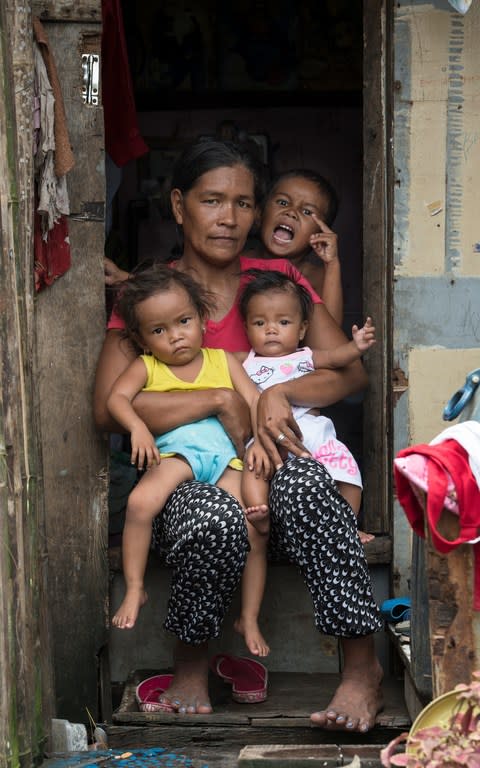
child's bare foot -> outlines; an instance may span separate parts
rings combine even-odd
[[[269,647],[260,631],[257,621],[253,619],[249,619],[241,616],[234,623],[235,630],[244,637],[245,643],[248,649],[252,655],[263,657],[267,656],[270,651]]]
[[[112,625],[121,629],[129,629],[134,627],[140,610],[147,600],[147,593],[143,588],[128,588],[122,603],[112,620]]]
[[[168,689],[160,698],[160,702],[171,707],[173,711],[182,714],[210,714],[212,710],[208,692],[208,646],[206,642],[198,646],[192,646],[177,640],[174,664],[174,677],[171,685]]]
[[[262,504],[260,505],[247,507],[245,510],[245,514],[248,520],[256,529],[260,534],[265,535],[269,533],[269,510],[268,505]]]
[[[375,535],[370,533],[365,532],[361,530],[358,530],[358,534],[361,544],[365,544],[375,539]]]

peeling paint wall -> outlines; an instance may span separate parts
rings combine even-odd
[[[408,445],[428,441],[448,425],[442,421],[443,407],[453,392],[462,385],[468,372],[480,365],[480,208],[477,189],[480,173],[480,2],[474,1],[466,16],[461,15],[445,0],[430,2],[397,2],[394,13],[394,106],[393,127],[394,201],[394,368],[400,370],[408,383],[407,387],[400,386],[394,413],[394,452]],[[410,531],[400,506],[396,503],[395,520],[397,589],[407,589],[410,564]]]

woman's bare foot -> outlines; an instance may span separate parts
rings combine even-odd
[[[247,507],[245,510],[245,514],[248,520],[256,529],[260,534],[265,535],[269,533],[270,524],[269,523],[269,510],[268,505],[262,504],[260,505]]]
[[[128,588],[122,603],[112,619],[112,626],[122,629],[129,629],[134,627],[140,610],[146,602],[148,598],[146,591],[142,588]]]
[[[269,647],[260,631],[257,621],[253,619],[249,619],[241,616],[234,623],[235,630],[243,636],[247,647],[251,654],[257,656],[264,657],[268,655],[270,651]]]
[[[160,698],[160,702],[171,706],[172,710],[180,714],[211,714],[212,710],[208,692],[208,644],[204,643],[199,646],[188,645],[177,640],[174,662],[174,676],[171,686]]]
[[[310,718],[313,724],[328,730],[343,730],[364,733],[372,729],[375,724],[376,717],[383,707],[383,697],[381,687],[383,676],[382,668],[375,656],[375,662],[370,669],[358,668],[342,674],[342,679],[329,705],[325,710],[313,713]]]
[[[358,530],[358,534],[360,541],[363,545],[375,539],[375,535],[370,533],[365,532],[361,530]]]

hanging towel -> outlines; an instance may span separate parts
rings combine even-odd
[[[480,544],[478,538],[480,527],[480,491],[470,466],[467,452],[456,440],[448,439],[434,445],[420,444],[398,451],[397,460],[416,454],[427,458],[428,488],[424,503],[414,491],[409,480],[398,468],[394,461],[394,472],[397,496],[414,531],[421,537],[425,537],[425,522],[428,526],[433,546],[441,553],[448,553],[461,544],[473,543],[475,560],[474,575],[474,610],[480,610]],[[455,487],[458,507],[459,523],[459,535],[453,540],[445,539],[438,529],[438,524],[444,509],[449,475]]]
[[[69,138],[64,103],[56,66],[45,29],[38,18],[34,17],[33,22],[34,35],[40,50],[48,75],[55,101],[54,106],[55,163],[55,173],[59,179],[66,174],[74,167],[75,161]]]
[[[127,52],[120,0],[102,0],[102,97],[104,113],[106,151],[118,168],[146,153],[150,150],[142,137],[138,127],[135,103]]]

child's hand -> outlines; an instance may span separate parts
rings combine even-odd
[[[326,264],[328,264],[338,259],[338,242],[337,235],[320,219],[312,212],[312,217],[321,231],[310,236],[310,245],[320,259]]]
[[[132,465],[136,465],[140,470],[149,469],[154,466],[160,464],[161,459],[160,454],[154,440],[153,436],[144,424],[142,424],[132,430],[131,435],[131,461]]]
[[[370,317],[367,317],[365,324],[360,330],[356,324],[352,328],[352,334],[353,340],[358,350],[362,353],[366,352],[376,341],[375,336],[375,328]]]
[[[265,480],[269,480],[272,473],[272,466],[270,461],[266,452],[258,441],[254,440],[252,444],[247,449],[245,456],[245,463],[249,471],[253,471],[257,478],[261,477]]]

